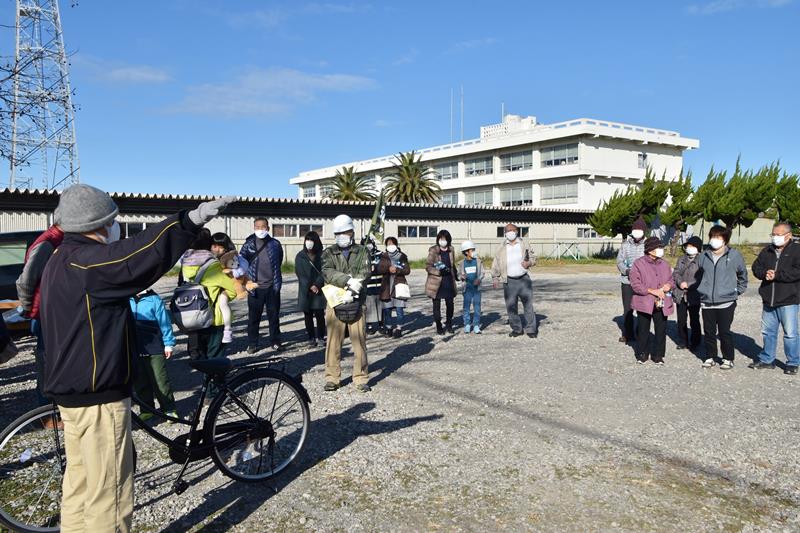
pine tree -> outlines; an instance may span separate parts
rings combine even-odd
[[[800,190],[799,183],[800,177],[796,174],[789,174],[785,172],[776,187],[777,191],[775,198],[775,206],[777,210],[778,220],[791,223],[795,227],[800,226]]]
[[[598,234],[609,237],[614,237],[620,234],[627,236],[633,223],[639,216],[643,216],[648,223],[652,223],[666,199],[669,192],[669,183],[663,179],[657,180],[649,167],[646,172],[644,181],[637,187],[633,186],[624,191],[616,191],[608,201],[603,201],[596,211],[588,218],[588,222]]]

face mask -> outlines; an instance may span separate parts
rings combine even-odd
[[[262,239],[264,239],[269,236],[269,234],[268,230],[255,230],[254,232],[257,238]]]
[[[397,246],[395,245],[388,245],[386,248],[387,252],[391,254],[395,253],[397,250]]]
[[[686,246],[686,254],[690,256],[694,256],[698,254],[698,249],[692,246],[688,246],[687,248]]]
[[[664,249],[660,248],[659,248],[654,251],[656,258],[663,258],[664,254]]]
[[[634,239],[638,240],[642,239],[644,235],[644,231],[643,230],[635,229],[636,230],[632,230],[631,234]]]
[[[715,250],[718,250],[724,246],[724,240],[720,238],[711,238],[709,242],[710,246]]]
[[[438,243],[441,248],[445,248],[449,245],[448,244],[447,240],[443,239],[439,239],[441,240],[438,240]]]
[[[95,234],[103,244],[109,244],[118,241],[120,238],[121,230],[120,226],[116,220],[109,226],[106,226],[107,236],[101,233],[97,232]]]
[[[305,248],[310,251],[314,248],[314,241],[308,240],[306,240],[305,243]]]
[[[507,241],[512,242],[516,240],[517,236],[517,232],[515,231],[509,231],[505,233],[505,237]]]
[[[337,245],[341,248],[347,248],[352,244],[352,239],[350,235],[345,234],[341,234],[336,236],[336,241]]]
[[[775,247],[780,247],[784,246],[785,242],[785,237],[781,235],[774,235],[776,236],[772,236],[772,242]]]

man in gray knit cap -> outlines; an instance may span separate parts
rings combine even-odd
[[[65,234],[62,244],[55,250],[44,270],[41,286],[41,317],[45,340],[44,393],[58,405],[64,425],[64,437],[67,465],[64,476],[61,512],[61,531],[128,532],[131,527],[133,507],[133,455],[130,414],[133,359],[137,354],[134,328],[130,313],[129,298],[152,285],[175,264],[205,223],[221,212],[235,198],[229,197],[200,204],[195,210],[178,213],[128,239],[120,240],[117,206],[108,193],[81,183],[61,192],[56,218]]]

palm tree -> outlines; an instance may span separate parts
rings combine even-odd
[[[336,175],[328,181],[332,187],[331,191],[326,197],[335,200],[354,201],[373,201],[376,197],[374,189],[374,183],[371,177],[363,174],[356,174],[353,166],[349,166],[336,171]]]
[[[396,156],[397,162],[393,164],[392,173],[387,177],[385,189],[387,201],[410,203],[436,203],[440,199],[441,189],[435,178],[436,172],[422,163],[421,158],[413,151],[405,153],[400,153]]]

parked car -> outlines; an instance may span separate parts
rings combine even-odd
[[[23,232],[0,233],[0,311],[5,315],[9,330],[15,333],[25,333],[29,328],[29,321],[21,320],[14,310],[18,305],[17,299],[16,282],[23,269],[25,254],[28,248],[41,233],[40,231],[26,231]]]

